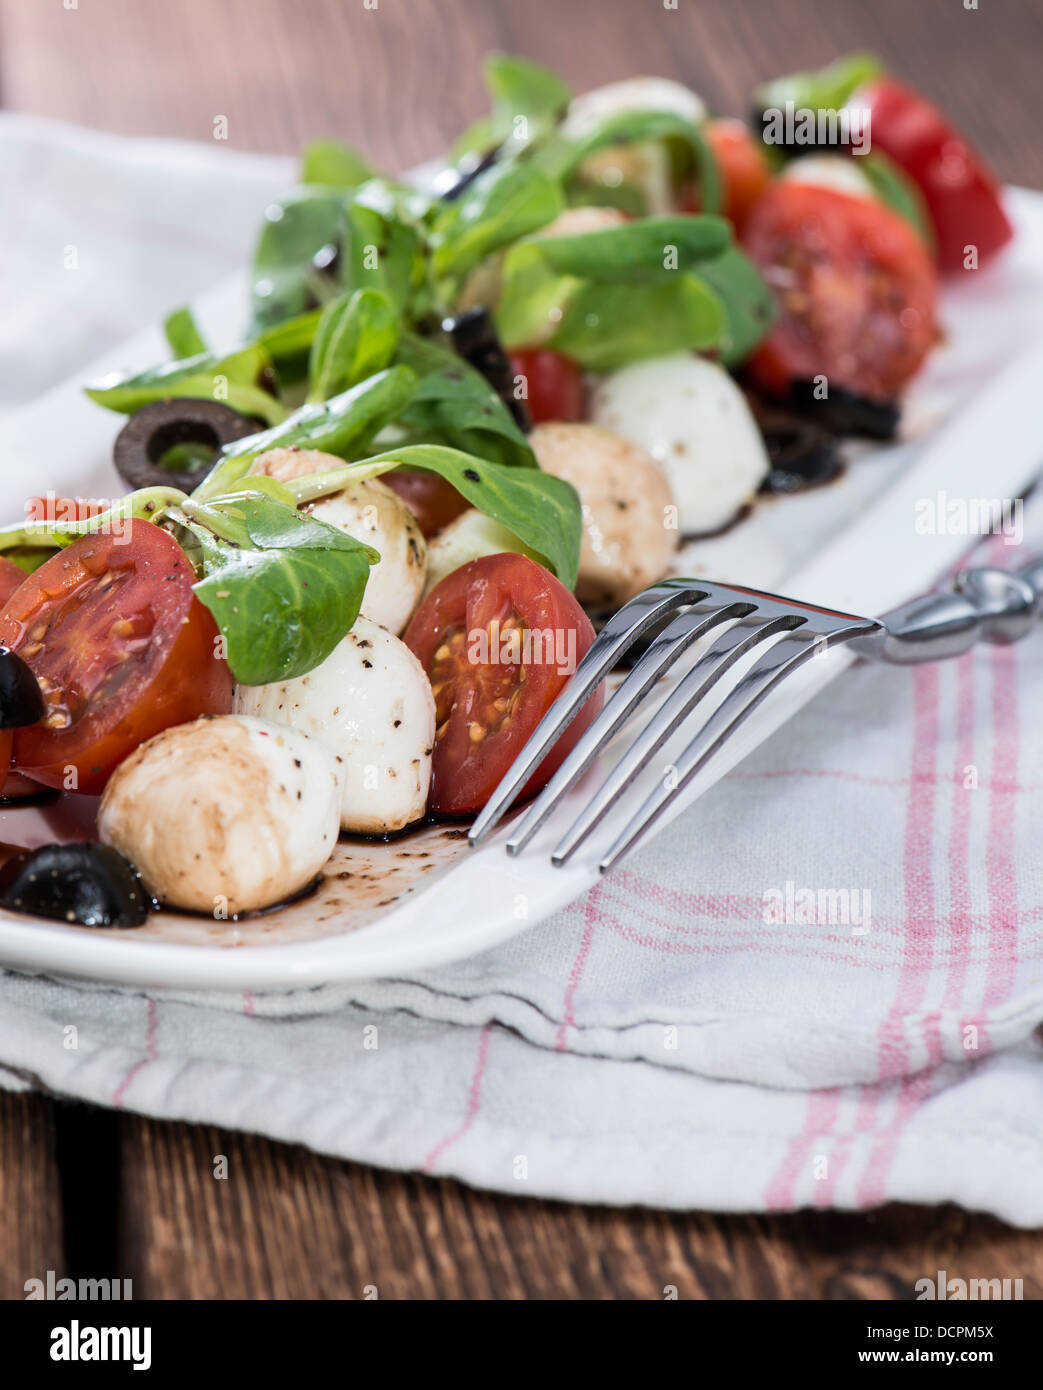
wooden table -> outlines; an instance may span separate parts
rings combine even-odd
[[[911,1298],[915,1279],[943,1267],[954,1277],[1001,1271],[1023,1278],[1025,1298],[1043,1297],[1043,1247],[1038,1237],[953,1208],[894,1207],[863,1215],[809,1212],[786,1217],[683,1215],[598,1209],[488,1195],[450,1182],[384,1173],[251,1137],[94,1110],[34,1095],[0,1093],[0,1297],[21,1297],[24,1279],[46,1272],[132,1277],[137,1298],[356,1298],[373,1283],[384,1298],[659,1298],[670,1283],[682,1298]],[[965,125],[1005,179],[1043,187],[1043,144],[1028,109],[1037,89],[1043,6],[986,0],[970,12],[957,0],[679,0],[675,10],[649,0],[384,0],[373,10],[357,0],[84,0],[74,9],[59,0],[0,0],[0,100],[5,106],[140,135],[211,139],[215,115],[227,116],[230,145],[288,152],[319,133],[343,137],[391,172],[436,154],[483,106],[476,60],[491,47],[513,50],[554,65],[578,89],[643,70],[678,78],[701,90],[716,110],[742,114],[752,83],[780,71],[820,64],[857,45],[879,50],[895,73],[913,80]],[[212,1181],[213,1156],[227,1154],[235,1181]]]

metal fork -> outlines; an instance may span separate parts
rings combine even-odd
[[[610,807],[650,763],[655,754],[725,674],[757,646],[767,647],[700,726],[691,742],[673,762],[673,775],[650,793],[599,863],[603,873],[627,854],[767,695],[815,654],[844,643],[866,657],[903,665],[958,656],[979,641],[1010,643],[1031,631],[1043,602],[1043,559],[1015,572],[988,567],[965,570],[957,576],[951,590],[926,594],[876,619],[863,618],[748,589],[691,579],[669,578],[640,594],[615,613],[592,644],[563,692],[548,711],[470,829],[469,843],[476,847],[490,834],[554,744],[622,657],[639,639],[653,632],[650,644],[513,830],[505,848],[517,855],[684,652],[717,628],[730,624],[687,670],[606,777],[552,852],[552,863],[562,866],[604,818]]]

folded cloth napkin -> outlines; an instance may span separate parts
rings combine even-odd
[[[1043,881],[1035,816],[1043,809],[1043,740],[1032,719],[1033,691],[1043,687],[1043,644],[1028,642],[917,670],[856,666],[646,848],[569,909],[486,955],[399,979],[261,998],[144,993],[0,973],[0,1080],[160,1116],[221,1123],[389,1167],[447,1174],[510,1193],[681,1208],[785,1210],[800,1206],[866,1207],[886,1200],[957,1201],[1023,1225],[1043,1224],[1043,1054],[1034,1030],[1043,1018]],[[241,261],[259,210],[289,173],[286,163],[157,142],[123,141],[9,117],[0,119],[0,177],[32,185],[33,210],[15,215],[6,199],[1,383],[18,383],[22,403],[58,376]],[[92,274],[70,286],[50,257],[69,241],[91,249]],[[998,563],[1016,563],[1017,549],[992,541],[987,552]],[[1043,505],[1028,513],[1028,534],[1043,536]],[[222,204],[219,227],[198,215],[215,198]]]

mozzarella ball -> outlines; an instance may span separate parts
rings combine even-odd
[[[642,141],[600,149],[583,159],[577,171],[578,177],[585,182],[605,189],[610,197],[612,190],[627,184],[643,195],[645,215],[666,216],[678,210],[670,152],[662,141]]]
[[[351,631],[318,668],[291,681],[257,687],[239,686],[235,698],[236,711],[294,727],[319,739],[337,756],[341,790],[340,824],[343,829],[374,835],[398,831],[425,814],[430,778],[435,725],[434,701],[427,675],[410,650],[399,639],[375,623],[360,617]]]
[[[389,488],[375,478],[355,483],[304,507],[314,518],[341,530],[376,550],[382,558],[370,570],[361,609],[362,614],[397,634],[404,629],[423,592],[426,569],[426,543],[411,509]],[[283,482],[344,466],[343,460],[316,450],[277,448],[257,456],[249,473],[270,476]]]
[[[695,92],[674,80],[656,77],[635,77],[603,85],[573,99],[561,127],[562,134],[569,140],[580,139],[590,134],[607,119],[625,112],[646,110],[670,112],[696,124],[700,123],[707,114],[706,104]]]
[[[551,423],[538,426],[530,434],[530,443],[542,469],[573,484],[581,499],[584,531],[575,595],[583,602],[595,605],[622,603],[662,577],[668,567],[678,534],[670,525],[673,495],[662,469],[642,448],[595,424]]]
[[[429,544],[426,595],[438,582],[463,565],[483,556],[505,553],[517,553],[536,560],[536,555],[508,528],[476,509],[471,508],[442,528]]]
[[[550,237],[580,235],[622,225],[627,219],[623,212],[613,207],[585,206],[565,209],[551,222],[534,234],[536,240]]]
[[[876,197],[873,185],[863,170],[857,157],[833,154],[807,155],[790,161],[780,177],[789,182],[823,187],[852,196],[871,199]]]
[[[117,767],[107,784],[100,803],[98,825],[101,841],[120,850],[135,864],[150,891],[165,904],[223,917],[272,905],[303,889],[315,878],[337,844],[341,793],[335,759],[324,745],[278,723],[229,715],[203,718],[192,723],[171,727],[142,744]]]
[[[364,616],[397,634],[406,626],[423,592],[427,562],[427,545],[413,512],[399,496],[377,478],[354,484],[309,505],[306,509],[314,518],[343,531],[380,552],[380,561],[371,567],[361,607]]]
[[[637,363],[602,377],[592,394],[591,419],[643,447],[663,467],[679,510],[680,531],[687,535],[711,532],[725,526],[751,500],[770,468],[764,440],[739,387],[721,366],[691,354],[683,353]]]
[[[343,467],[346,460],[319,450],[290,447],[278,447],[259,454],[250,465],[248,475],[260,475],[272,477],[279,481],[284,482]]]

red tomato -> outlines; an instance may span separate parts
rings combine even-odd
[[[772,395],[785,396],[792,381],[824,374],[829,382],[870,399],[892,399],[918,369],[937,336],[935,312],[937,290],[936,273],[921,239],[907,222],[884,205],[817,186],[776,181],[752,210],[744,237],[745,246],[775,294],[778,312],[774,328],[747,365],[756,381]]]
[[[77,791],[99,793],[116,765],[140,743],[164,729],[208,713],[230,712],[233,681],[225,660],[216,653],[217,628],[211,616],[191,591],[195,576],[183,551],[169,534],[146,521],[134,520],[122,535],[88,535],[46,562],[16,590],[0,615],[0,641],[19,653],[38,678],[50,713],[38,724],[14,731],[14,768],[42,783],[63,788],[68,768],[75,767]]]
[[[0,796],[13,794],[5,790],[11,761],[14,730],[0,730]]]
[[[429,808],[440,815],[463,815],[480,811],[557,695],[594,639],[592,624],[571,593],[541,566],[518,554],[500,554],[477,559],[457,569],[434,587],[409,624],[404,639],[429,674],[436,703],[436,737]],[[524,788],[521,796],[530,796],[545,784],[600,709],[603,695],[598,689]]]
[[[743,122],[736,119],[721,118],[708,121],[702,129],[716,162],[722,185],[723,215],[731,221],[737,232],[741,232],[751,208],[767,187],[770,177],[770,172],[761,141],[754,136]],[[701,211],[697,188],[692,184],[681,202],[683,211],[695,213]]]
[[[379,480],[387,484],[406,504],[412,511],[425,538],[429,538],[468,508],[470,504],[447,480],[433,473],[402,467],[382,475]]]
[[[5,557],[0,556],[0,607],[6,604],[7,600],[14,591],[27,577],[26,571],[22,570],[18,565]]]
[[[560,422],[575,422],[583,419],[584,407],[582,375],[579,365],[569,357],[550,349],[528,348],[508,353],[513,375],[525,378],[527,389],[526,403],[534,425],[551,421]]]
[[[920,186],[935,226],[939,262],[945,271],[962,270],[966,246],[976,246],[979,265],[984,262],[1010,240],[1014,232],[1001,204],[996,179],[965,139],[929,101],[890,78],[879,78],[857,91],[847,104],[852,108],[870,110],[872,146],[890,156]]]

